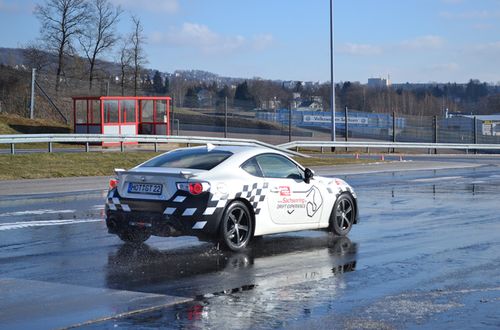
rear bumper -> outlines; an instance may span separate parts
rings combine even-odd
[[[105,206],[106,222],[109,233],[118,234],[126,230],[131,227],[138,227],[143,228],[148,231],[153,235],[160,236],[180,236],[184,235],[201,237],[214,236],[218,235],[219,224],[222,216],[223,210],[219,209],[212,212],[207,212],[207,206],[212,197],[210,193],[206,193],[196,196],[191,195],[186,192],[179,191],[170,199],[166,201],[153,201],[122,198],[115,189],[108,192],[107,201]]]

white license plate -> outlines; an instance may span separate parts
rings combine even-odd
[[[135,193],[146,194],[161,195],[162,191],[162,186],[161,184],[139,183],[130,182],[128,188],[128,193]]]

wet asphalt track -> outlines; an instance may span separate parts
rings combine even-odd
[[[475,162],[476,167],[403,172],[391,172],[343,175],[355,188],[360,199],[361,221],[346,239],[333,238],[323,232],[303,232],[271,236],[258,240],[247,252],[238,254],[217,251],[213,245],[190,238],[153,238],[138,249],[122,244],[118,238],[107,234],[102,218],[103,190],[70,193],[64,192],[33,195],[0,196],[0,329],[58,328],[76,325],[91,329],[126,328],[293,328],[469,328],[499,329],[500,323],[500,160],[493,158]],[[455,158],[455,167],[473,162]]]

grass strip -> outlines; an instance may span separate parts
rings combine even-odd
[[[317,158],[313,157],[309,158],[303,158],[299,157],[294,159],[304,166],[308,167],[313,166],[333,166],[337,165],[360,164],[364,164],[369,163],[380,162],[378,160],[370,159],[365,159],[343,158]]]
[[[0,180],[17,179],[53,178],[64,177],[89,176],[104,176],[113,174],[115,168],[130,168],[159,154],[152,152],[129,152],[125,153],[113,152],[92,152],[88,153],[48,153],[5,155],[0,155]]]
[[[124,153],[116,152],[64,153],[40,153],[8,155],[0,155],[0,180],[50,178],[66,177],[89,176],[106,176],[114,174],[114,168],[120,168],[129,169],[159,154],[152,152],[126,152]],[[364,163],[371,162],[373,160],[368,160],[337,158],[298,158],[297,161],[305,166],[317,166]]]

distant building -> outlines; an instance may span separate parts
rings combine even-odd
[[[296,110],[301,111],[321,111],[323,110],[322,103],[315,100],[307,100],[309,101],[304,101],[298,106]]]
[[[274,110],[278,109],[281,105],[281,101],[275,97],[274,97],[271,99],[265,100],[261,102],[260,103],[259,109],[270,110]]]
[[[296,81],[283,81],[282,84],[283,88],[290,90],[292,90],[296,88],[298,82]]]
[[[367,83],[368,87],[377,88],[385,88],[391,86],[391,82],[389,76],[387,79],[383,78],[369,78]]]

